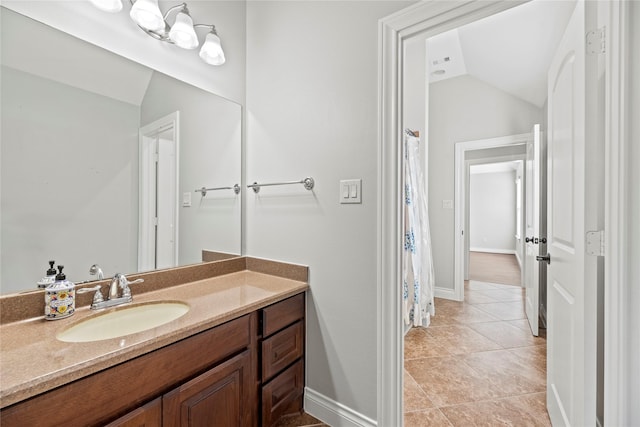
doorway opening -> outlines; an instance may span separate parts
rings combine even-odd
[[[523,194],[522,190],[523,176],[523,160],[506,162],[474,164],[469,167],[469,185],[467,229],[465,257],[465,279],[483,282],[518,286],[522,286],[522,236]]]
[[[510,136],[483,140],[462,142],[455,144],[455,201],[454,224],[454,290],[455,300],[464,301],[464,281],[470,279],[470,252],[474,249],[482,249],[483,237],[489,240],[490,236],[479,236],[477,242],[472,239],[471,218],[470,212],[471,200],[471,175],[472,168],[491,168],[484,165],[509,162],[513,165],[520,165],[520,172],[511,168],[514,172],[512,201],[514,214],[510,221],[513,225],[511,246],[514,254],[523,254],[523,213],[522,206],[524,194],[522,190],[524,181],[522,166],[526,153],[526,144],[530,134],[520,134]],[[518,284],[523,284],[522,268],[520,268]],[[497,247],[484,252],[501,252]],[[501,241],[506,238],[503,233]],[[497,240],[492,245],[498,245]],[[502,242],[503,247],[508,243]],[[518,180],[520,186],[518,191]]]
[[[178,211],[177,207],[178,195],[179,112],[176,111],[141,128],[139,132],[140,165],[139,178],[139,228],[138,271],[145,271],[175,267],[178,260]]]

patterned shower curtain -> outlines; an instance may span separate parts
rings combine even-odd
[[[403,264],[403,314],[405,325],[421,326],[426,327],[430,325],[430,317],[435,314],[433,297],[434,287],[434,275],[426,196],[424,189],[424,181],[420,163],[420,140],[408,131],[405,135],[404,152],[404,175],[405,179],[404,204],[404,230],[405,234]]]

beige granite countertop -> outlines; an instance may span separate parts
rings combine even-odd
[[[132,288],[134,300],[129,306],[164,300],[180,301],[189,304],[190,310],[180,318],[155,328],[123,337],[85,343],[67,343],[56,340],[56,334],[86,318],[126,307],[122,306],[94,312],[87,307],[77,308],[75,314],[69,318],[48,322],[41,316],[0,325],[0,407],[5,407],[41,393],[167,345],[296,294],[308,290],[308,283],[261,272],[242,270],[184,284],[139,294]]]

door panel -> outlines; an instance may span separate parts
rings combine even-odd
[[[585,273],[592,262],[585,257],[584,239],[586,228],[588,188],[586,178],[586,148],[593,136],[585,131],[587,123],[587,102],[597,102],[597,88],[592,69],[587,67],[585,48],[586,20],[595,17],[593,2],[579,0],[550,66],[548,80],[548,199],[547,229],[550,263],[547,269],[548,296],[547,383],[547,407],[553,425],[571,425],[578,426],[595,424],[595,379],[596,367],[594,362],[596,328],[592,326],[596,315],[595,302],[589,290],[594,288],[595,275]],[[594,122],[598,117],[588,117]]]
[[[540,125],[535,125],[527,142],[527,150],[525,166],[526,185],[525,222],[525,235],[527,239],[538,239],[541,235],[540,225],[541,193],[540,185],[543,172],[541,166],[541,144]],[[533,336],[539,336],[538,320],[539,316],[539,282],[540,278],[539,271],[540,267],[536,257],[540,252],[541,243],[529,240],[526,244],[524,264],[525,302],[525,310]]]

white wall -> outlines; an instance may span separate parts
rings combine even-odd
[[[137,211],[137,131],[139,124],[139,107],[2,66],[1,131],[2,259],[2,294],[35,287],[35,282],[45,274],[50,259],[64,265],[69,278],[74,281],[87,279],[89,267],[97,262],[107,271],[135,271],[137,266],[137,219],[131,215]],[[76,123],[72,128],[66,125],[72,121]],[[29,276],[33,283],[23,283]],[[110,227],[95,227],[103,223]],[[104,265],[106,258],[111,264]]]
[[[129,17],[130,4],[128,0],[123,1],[123,10],[114,14],[104,12],[96,8],[88,1],[61,1],[3,0],[1,5],[70,34],[173,77],[240,103],[244,102],[245,94],[245,45],[246,21],[245,17],[246,5],[244,1],[225,0],[189,2],[189,9],[195,23],[211,24],[215,25],[224,49],[227,62],[221,67],[210,66],[199,58],[197,50],[185,50],[156,40],[142,32]],[[160,1],[161,10],[165,11],[176,3]],[[200,28],[197,32],[201,41],[205,37],[206,31]]]
[[[239,254],[241,250],[241,197],[230,190],[211,191],[203,198],[200,193],[194,193],[195,188],[232,186],[241,181],[241,106],[223,98],[211,94],[160,73],[154,72],[141,107],[141,127],[176,111],[180,111],[179,196],[179,265],[200,262],[202,249]],[[182,196],[184,192],[191,193],[192,207],[182,207]]]
[[[470,179],[470,226],[469,230],[470,244],[470,250],[475,251],[501,253],[514,253],[516,249],[516,198],[515,171],[505,172],[479,173],[473,173],[474,168],[472,165]]]
[[[426,136],[426,97],[428,88],[426,56],[426,48],[424,39],[420,38],[414,38],[406,43],[404,47],[405,51],[405,60],[403,68],[404,77],[403,78],[403,129],[410,128],[408,129],[420,131],[422,137]]]
[[[309,175],[316,179],[316,189],[308,193],[302,186],[264,187],[258,196],[247,192],[246,254],[310,265],[310,290],[307,306],[307,334],[306,363],[308,388],[368,418],[376,419],[377,348],[376,309],[377,133],[378,19],[407,6],[405,2],[363,1],[350,2],[334,1],[262,1],[247,3],[247,181],[297,180]],[[362,178],[362,204],[339,205],[339,179]],[[324,412],[323,419],[331,423]]]
[[[454,255],[454,209],[442,209],[442,200],[454,200],[454,143],[483,139],[529,132],[535,123],[540,123],[543,114],[539,108],[468,76],[462,76],[431,84],[429,90],[429,169],[428,180],[429,184],[430,228],[431,226],[436,287],[453,289]]]

